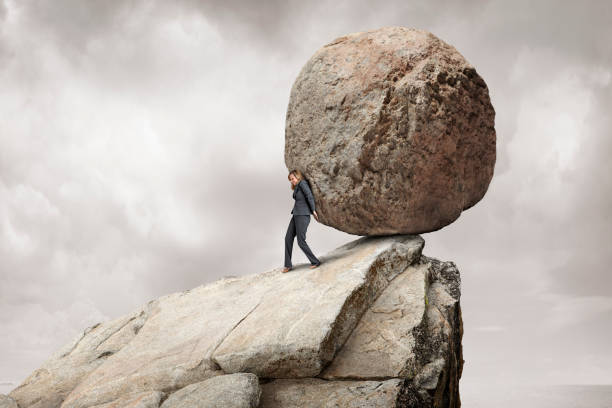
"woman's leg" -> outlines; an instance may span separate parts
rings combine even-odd
[[[306,255],[312,265],[317,265],[321,263],[317,258],[312,252],[306,242],[306,233],[308,225],[310,221],[310,215],[298,215],[294,216],[295,220],[296,232],[298,244],[299,246]]]
[[[292,268],[292,262],[291,262],[293,242],[296,235],[296,230],[294,218],[292,215],[286,234],[285,239],[285,255],[284,266],[288,268]]]

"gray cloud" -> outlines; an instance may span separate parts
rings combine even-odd
[[[563,172],[561,176],[567,185],[573,187],[559,199],[570,201],[573,209],[570,217],[561,221],[558,235],[568,249],[571,255],[567,262],[550,272],[554,276],[553,289],[566,294],[612,296],[612,277],[607,266],[612,264],[612,253],[609,249],[609,243],[612,236],[612,222],[610,210],[612,206],[612,162],[606,158],[606,154],[612,151],[612,142],[610,135],[612,124],[609,113],[612,106],[612,83],[599,87],[593,91],[592,108],[584,120],[593,131],[580,137],[584,139],[577,154],[573,169]]]

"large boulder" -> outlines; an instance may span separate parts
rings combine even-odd
[[[461,213],[482,199],[492,178],[496,156],[495,112],[491,104],[487,86],[475,69],[455,48],[425,30],[400,27],[385,27],[380,29],[350,34],[336,39],[320,48],[303,67],[292,87],[286,117],[285,142],[285,163],[289,170],[300,169],[309,180],[314,194],[320,222],[351,234],[364,235],[413,234],[437,230],[457,219]]]

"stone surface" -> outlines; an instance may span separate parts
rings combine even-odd
[[[17,401],[20,407],[37,408],[58,407],[69,393],[89,374],[101,365],[111,356],[119,351],[135,337],[148,317],[150,303],[138,309],[129,315],[88,327],[70,342],[56,352],[9,394],[13,398]]]
[[[111,402],[93,406],[90,408],[158,408],[161,400],[165,394],[159,391],[147,391],[145,392],[125,395]]]
[[[423,254],[424,241],[419,235],[396,235],[381,237],[361,237],[321,257],[322,266],[309,270],[309,263],[298,265],[289,273],[282,273],[279,268],[265,272],[224,279],[189,290],[164,296],[150,302],[124,317],[92,326],[56,353],[8,396],[16,399],[20,408],[77,408],[215,406],[260,406],[297,407],[322,406],[429,407],[460,408],[459,381],[463,365],[461,342],[463,332],[460,305],[460,275],[453,262],[442,262]]]
[[[218,407],[229,408],[254,408],[258,407],[261,394],[261,390],[257,376],[251,373],[234,373],[236,374],[221,375],[196,383],[191,384],[171,394],[162,404],[160,408],[214,408]]]
[[[380,29],[354,33],[338,38],[318,50],[303,67],[292,87],[286,117],[285,142],[285,162],[288,169],[300,169],[309,181],[314,195],[320,222],[346,232],[359,235],[412,234],[437,230],[456,220],[462,212],[482,199],[492,178],[496,156],[495,112],[491,104],[487,86],[475,69],[456,49],[427,31],[401,27],[385,27]]]
[[[385,237],[363,237],[340,247],[319,259],[324,263],[318,268],[310,270],[308,264],[298,265],[289,273],[281,273],[280,269],[222,280],[183,292],[170,294],[150,302],[137,316],[147,319],[139,323],[139,330],[131,329],[131,340],[112,353],[104,355],[104,361],[92,370],[88,365],[86,374],[72,375],[73,366],[66,360],[58,361],[55,370],[80,379],[57,393],[43,383],[48,407],[82,408],[111,402],[124,395],[148,391],[171,393],[190,384],[221,374],[251,372],[263,377],[311,377],[317,375],[333,358],[361,317],[391,280],[420,257],[424,242],[421,237],[412,235],[397,235]],[[104,353],[105,348],[96,349],[99,344],[86,336],[76,344],[66,347],[67,355],[85,353],[92,359],[99,356],[96,352]],[[134,320],[130,316],[112,325],[114,331]],[[23,385],[11,393],[13,397],[16,391],[23,399],[30,398]],[[43,393],[35,387],[30,387],[38,396]]]
[[[424,406],[456,408],[460,407],[459,382],[464,364],[462,347],[463,327],[460,303],[461,285],[460,273],[453,262],[442,262],[434,258],[423,255],[420,262],[425,262],[431,265],[429,270],[430,282],[427,298],[430,305],[427,310],[427,329],[422,338],[418,340],[417,353],[422,362],[428,361],[413,379],[409,389],[411,398],[419,401]]]
[[[411,265],[401,274],[395,278],[366,312],[330,365],[319,377],[327,379],[367,379],[397,377],[413,378],[419,367],[417,356],[417,338],[426,328],[426,298],[428,282],[428,264]]]
[[[460,305],[460,275],[453,262],[444,262],[422,255],[420,261],[413,264],[391,282],[362,318],[332,362],[318,377],[329,379],[370,379],[395,377],[407,379],[401,391],[402,401],[411,401],[419,407],[460,407],[459,385],[463,364],[461,340],[463,333]]]
[[[261,408],[308,408],[391,407],[395,407],[401,393],[402,379],[392,379],[384,381],[330,381],[314,378],[308,379],[279,379],[262,385]]]
[[[253,313],[249,314],[225,339],[215,352],[215,360],[225,372],[253,372],[262,377],[308,377],[317,375],[325,364],[329,363],[362,315],[390,280],[419,258],[424,242],[419,236],[395,236],[391,237],[365,237],[341,247],[322,258],[322,265],[311,272],[299,271],[279,278],[272,291],[273,295],[264,299]]]
[[[6,395],[2,394],[0,394],[0,408],[19,408],[15,400],[12,398]]]

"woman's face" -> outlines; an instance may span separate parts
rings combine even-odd
[[[289,178],[290,183],[294,186],[297,185],[298,181],[298,180],[294,174],[290,174],[288,178]]]

